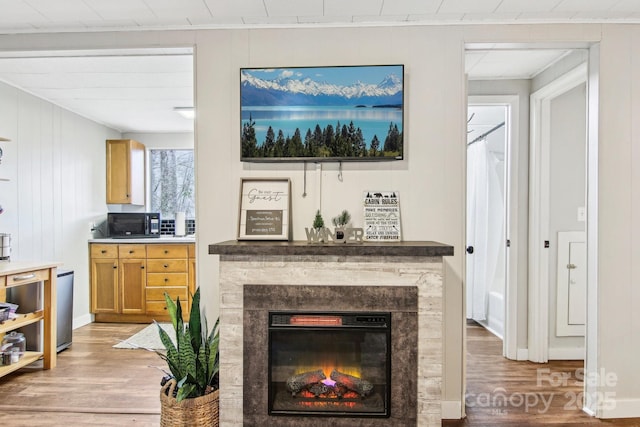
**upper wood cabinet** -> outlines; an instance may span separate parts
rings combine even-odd
[[[106,140],[106,159],[107,163],[106,168],[107,177],[106,204],[120,204],[145,205],[145,146],[141,143],[134,140],[126,139],[124,140]]]

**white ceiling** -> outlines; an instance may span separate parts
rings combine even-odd
[[[21,55],[12,54],[6,58],[0,52],[0,80],[97,122],[123,132],[192,132],[193,120],[187,119],[175,112],[174,107],[193,107],[193,58],[191,49],[148,49],[143,51],[137,50],[55,52],[31,52]]]
[[[615,22],[640,23],[640,0],[232,0],[0,0],[0,34],[125,30],[325,26],[341,26],[489,23],[584,22]],[[142,51],[108,51],[45,53],[0,53],[0,79],[93,120],[124,132],[176,132],[193,131],[193,122],[177,115],[172,108],[193,105],[193,60],[190,49],[154,49]],[[470,79],[507,78],[530,78],[566,54],[566,50],[548,50],[500,49],[490,48],[470,50],[467,55],[467,72]]]
[[[640,22],[640,2],[636,0],[0,0],[0,33],[70,31],[85,31],[115,29],[242,27],[260,25],[342,24],[419,23],[516,22],[584,22],[597,21]]]

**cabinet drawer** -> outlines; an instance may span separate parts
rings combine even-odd
[[[118,245],[114,244],[90,244],[90,254],[91,258],[118,258]]]
[[[48,280],[50,275],[49,273],[49,269],[42,269],[44,270],[29,271],[21,273],[6,276],[6,287],[10,287],[25,284],[38,282]]]
[[[189,244],[188,247],[188,257],[194,259],[196,258],[196,255],[195,244]]]
[[[146,258],[146,245],[142,244],[118,244],[118,254],[119,258],[123,258],[138,259]]]
[[[168,286],[180,286],[186,289],[188,281],[188,273],[147,273],[147,287]]]
[[[147,247],[147,258],[187,258],[188,256],[187,244],[148,244]]]
[[[148,301],[146,304],[146,315],[153,315],[157,316],[160,315],[164,315],[168,316],[168,311],[166,305],[164,301]],[[189,314],[187,301],[182,301],[181,298],[181,303],[183,318],[184,321],[188,320]]]
[[[148,259],[147,264],[147,268],[149,273],[173,272],[178,273],[186,273],[188,270],[188,263],[186,259],[168,259],[164,260],[152,259]]]
[[[154,288],[146,288],[146,298],[147,304],[151,302],[165,302],[164,293],[166,292],[174,302],[175,302],[178,297],[180,297],[181,302],[186,302],[188,298],[188,293],[186,288],[182,287],[158,287]]]

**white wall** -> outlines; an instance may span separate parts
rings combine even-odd
[[[12,260],[57,261],[64,263],[60,268],[74,271],[74,306],[73,315],[75,326],[91,322],[89,311],[89,273],[87,240],[90,236],[90,223],[101,218],[106,213],[105,194],[106,178],[104,140],[110,138],[119,138],[119,133],[10,86],[0,82],[0,134],[11,139],[0,167],[0,177],[8,170],[11,182],[0,182],[0,202],[6,211],[0,216],[0,231],[12,234]]]
[[[618,384],[604,389],[615,392],[619,408],[627,407],[627,414],[640,415],[640,375],[635,357],[640,351],[640,311],[635,309],[640,305],[640,254],[634,243],[640,240],[640,224],[636,220],[640,206],[639,169],[632,166],[640,160],[640,96],[640,88],[631,77],[640,73],[640,26],[634,25],[501,25],[389,27],[171,31],[0,36],[0,49],[64,48],[196,46],[196,103],[200,119],[196,125],[198,258],[211,261],[198,263],[199,282],[210,314],[217,312],[217,262],[206,251],[209,243],[235,238],[239,178],[243,176],[290,176],[293,180],[293,194],[302,195],[302,165],[254,165],[239,163],[238,68],[242,66],[273,66],[404,63],[407,75],[406,152],[405,161],[381,164],[349,164],[344,166],[344,183],[337,180],[337,165],[326,165],[308,176],[308,198],[294,198],[294,238],[302,238],[322,195],[322,209],[328,216],[344,208],[357,212],[361,188],[393,188],[401,194],[404,238],[408,240],[432,239],[454,245],[456,254],[445,261],[445,374],[443,391],[448,410],[445,417],[462,408],[463,340],[464,168],[465,93],[463,56],[465,42],[601,42],[599,175],[594,179],[600,191],[598,206],[598,263],[599,293],[597,326],[600,332],[597,341],[598,367],[618,373]],[[614,412],[601,410],[600,415],[609,416]]]
[[[128,132],[122,134],[122,139],[134,139],[144,144],[146,149],[194,149],[194,134],[190,132],[160,133],[134,133]]]
[[[600,113],[598,137],[598,190],[599,196],[597,210],[599,228],[597,233],[598,245],[598,286],[597,321],[599,333],[597,340],[598,367],[607,373],[617,375],[617,379],[598,387],[601,393],[611,393],[616,402],[615,407],[597,407],[598,414],[608,417],[640,415],[640,371],[637,367],[637,355],[640,351],[640,286],[640,250],[637,244],[640,239],[640,224],[637,220],[640,216],[640,170],[637,166],[640,161],[640,123],[637,119],[640,115],[640,88],[635,77],[640,74],[640,26],[622,26],[608,25],[603,27],[602,41],[600,47],[599,109]],[[593,241],[588,234],[588,243]]]

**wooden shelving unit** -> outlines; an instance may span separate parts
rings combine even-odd
[[[43,369],[53,369],[56,365],[56,293],[57,263],[1,262],[0,267],[0,301],[6,301],[6,288],[26,285],[39,282],[43,282],[43,307],[33,312],[17,314],[16,318],[0,322],[0,339],[6,333],[19,328],[43,320],[44,352],[27,351],[20,360],[16,363],[0,367],[0,378],[38,360],[43,358]]]
[[[24,314],[17,314],[17,317],[15,319],[11,319],[0,322],[0,335],[22,327],[36,322],[44,318],[44,313],[43,309],[38,311]]]
[[[27,351],[21,359],[16,363],[10,365],[4,366],[0,366],[0,377],[4,376],[19,369],[39,360],[43,357],[43,352],[35,352]]]

